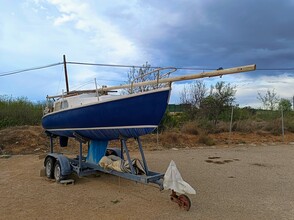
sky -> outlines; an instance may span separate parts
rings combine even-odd
[[[216,69],[220,67],[227,68],[252,64],[257,64],[257,71],[207,79],[203,80],[208,86],[223,81],[237,87],[236,104],[243,106],[259,107],[263,104],[257,99],[258,93],[265,94],[267,90],[275,91],[280,98],[292,100],[294,93],[293,89],[294,77],[294,0],[248,0],[244,1],[228,0],[184,0],[180,1],[134,0],[8,0],[0,0],[0,95],[16,97],[26,97],[32,101],[43,101],[47,95],[53,95],[60,94],[65,88],[63,66],[59,65],[48,68],[31,71],[5,76],[1,75],[18,70],[49,65],[62,62],[62,57],[65,53],[67,61],[109,64],[117,64],[141,66],[147,62],[153,66],[159,66],[190,67],[202,69]],[[122,84],[127,81],[127,74],[130,68],[109,68],[94,66],[68,65],[68,76],[71,89],[95,88],[94,79],[95,77],[99,86],[106,85],[110,86]],[[187,81],[178,83],[174,83],[170,103],[180,103],[179,93],[193,81]],[[186,71],[176,71],[173,76],[202,72],[202,70]]]

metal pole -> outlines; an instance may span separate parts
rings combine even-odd
[[[229,135],[229,145],[231,142],[231,135],[232,129],[233,115],[233,107],[232,105],[231,116],[230,122]]]
[[[53,138],[51,133],[50,136],[50,153],[53,153]]]
[[[121,159],[124,160],[124,149],[122,139],[121,140]]]
[[[159,88],[159,83],[160,71],[158,71],[157,74],[157,88]]]
[[[124,139],[122,139],[122,142],[121,142],[123,146],[125,152],[127,156],[127,158],[131,171],[132,174],[136,174],[133,166],[132,163],[131,157],[130,157],[127,145],[126,144],[126,140]]]
[[[147,164],[145,157],[144,152],[142,148],[141,142],[139,137],[138,136],[137,140],[139,148],[141,154],[141,158],[142,158],[145,171],[145,172],[148,177],[149,173],[149,172]]]
[[[82,142],[80,141],[79,156],[79,168],[78,170],[79,174],[78,172],[79,176],[82,170]]]
[[[158,125],[156,129],[157,129],[157,150],[159,147],[159,134]]]
[[[284,120],[283,107],[281,107],[281,111],[282,123],[282,133],[283,143],[285,141],[284,136]]]
[[[96,91],[97,97],[98,102],[99,100],[99,94],[97,84],[96,78],[94,78],[95,82]]]
[[[64,54],[63,56],[63,60],[64,68],[65,75],[66,89],[68,95],[69,92],[68,77],[67,73],[66,58]]]

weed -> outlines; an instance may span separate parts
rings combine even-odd
[[[206,145],[209,146],[215,145],[215,143],[213,139],[207,135],[203,134],[201,135],[200,136],[198,142]]]
[[[194,120],[193,122],[191,121],[186,123],[182,126],[181,131],[181,132],[186,134],[197,135],[199,134],[199,130],[198,125]]]

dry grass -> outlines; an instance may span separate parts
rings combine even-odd
[[[181,132],[185,134],[198,135],[199,133],[199,127],[197,123],[198,122],[192,121],[186,123],[182,126],[181,131]]]
[[[166,131],[158,135],[156,134],[151,134],[140,137],[144,150],[159,150],[173,148],[186,148],[199,147],[204,145],[209,146],[215,145],[222,146],[230,144],[250,144],[273,143],[280,143],[282,142],[287,143],[294,142],[294,133],[290,132],[286,130],[284,139],[281,134],[273,135],[272,132],[271,127],[267,127],[269,131],[264,130],[266,123],[262,124],[262,129],[252,132],[247,132],[250,129],[246,129],[246,132],[238,132],[235,131],[230,134],[229,132],[215,133],[209,134],[202,131],[197,135],[193,134],[181,132],[181,130],[176,130]],[[49,152],[49,138],[45,135],[41,126],[20,126],[18,127],[13,127],[0,130],[0,154],[19,154],[38,153]],[[79,152],[79,143],[73,139],[69,139],[69,147],[64,148],[60,148],[58,144],[59,140],[58,138],[54,140],[56,152],[67,151],[73,153]],[[138,147],[136,141],[133,139],[128,139],[128,146],[131,151],[137,151]],[[109,147],[120,147],[120,140],[109,142]],[[84,152],[87,152],[87,146],[83,145]]]
[[[185,143],[185,136],[180,133],[172,131],[168,132],[165,132],[160,135],[159,140],[160,140],[160,144],[165,148],[179,147],[180,146],[184,143]]]
[[[215,141],[209,136],[206,134],[201,134],[199,137],[198,143],[204,144],[208,146],[212,146],[215,145]]]

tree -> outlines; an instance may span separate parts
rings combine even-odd
[[[183,104],[190,104],[190,93],[186,87],[185,85],[183,89],[180,93],[180,103]]]
[[[180,100],[181,104],[190,104],[192,107],[199,108],[202,102],[206,95],[207,91],[207,89],[205,83],[201,80],[195,80],[190,86],[188,90],[185,86],[184,88],[180,93]]]
[[[271,91],[268,89],[265,95],[263,95],[259,92],[258,91],[258,95],[257,99],[261,101],[265,109],[274,110],[279,102],[279,96],[278,98],[277,94],[274,89]]]
[[[235,99],[236,89],[235,91],[236,86],[231,86],[229,82],[227,85],[224,81],[218,82],[213,86],[211,86],[210,91],[208,96],[207,93],[207,89],[205,84],[202,80],[197,80],[192,84],[188,90],[185,86],[180,95],[181,104],[189,104],[193,107],[188,109],[188,113],[190,118],[194,118],[195,114],[199,114],[203,116],[208,118],[209,120],[213,120],[215,124],[218,122],[220,116],[228,106],[231,106]]]
[[[226,84],[225,82],[221,81],[222,82],[217,82],[215,86],[211,86],[210,93],[207,97],[204,98],[202,102],[200,107],[202,111],[202,113],[208,117],[209,119],[213,120],[215,125],[217,123],[222,112],[228,107],[232,105],[235,99],[236,90],[236,86],[231,86],[230,83]]]
[[[193,107],[199,108],[202,102],[206,95],[207,91],[207,89],[205,83],[201,80],[196,80],[195,82],[190,85],[191,97],[191,103]]]
[[[133,84],[142,82],[155,80],[169,77],[170,71],[166,74],[161,74],[159,69],[157,72],[155,69],[151,67],[151,65],[146,62],[146,63],[141,66],[143,67],[137,68],[134,67],[129,70],[128,75],[128,79],[127,84]],[[146,85],[128,88],[124,90],[124,93],[130,94],[133,93],[148,91],[153,89],[160,88],[161,88],[167,85],[166,84],[158,83],[160,84]]]
[[[128,79],[127,83],[130,84],[141,82],[143,82],[147,80],[153,80],[153,76],[149,75],[146,74],[154,69],[151,68],[151,66],[147,61],[145,65],[144,63],[139,69],[137,69],[134,67],[129,70],[128,75]],[[146,85],[144,86],[131,88],[127,88],[126,91],[129,94],[138,92],[142,91],[146,91],[150,90],[150,85]]]
[[[282,98],[281,100],[280,98],[279,105],[279,110],[287,111],[291,111],[292,109],[292,105],[290,100]]]

